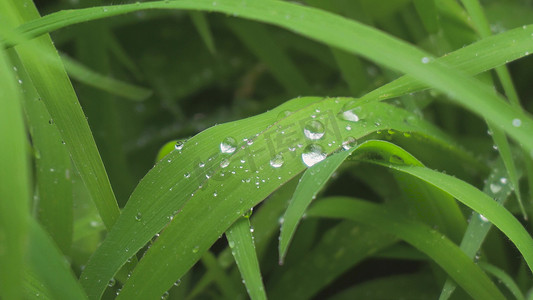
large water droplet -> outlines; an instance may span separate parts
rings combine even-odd
[[[227,137],[221,142],[220,147],[222,153],[231,154],[236,151],[237,146],[237,142],[234,138],[230,137]]]
[[[115,278],[111,278],[108,283],[108,287],[112,287],[115,286],[116,282]]]
[[[304,127],[304,133],[307,138],[313,140],[317,140],[323,137],[325,133],[325,128],[323,124],[320,121],[316,120],[312,120],[308,122],[307,122],[305,126]]]
[[[280,168],[284,163],[284,159],[282,155],[280,154],[276,154],[270,161],[270,165],[275,168]]]
[[[326,152],[325,154],[324,150],[321,145],[315,144],[309,144],[304,150],[302,154],[302,159],[304,163],[307,167],[310,167],[323,160],[327,157]]]
[[[348,121],[354,122],[358,122],[360,119],[358,115],[353,111],[355,110],[347,110],[349,111],[345,111],[340,114],[341,119]]]

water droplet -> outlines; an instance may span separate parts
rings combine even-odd
[[[280,168],[284,163],[284,159],[281,153],[280,154],[276,154],[270,161],[270,165],[275,168]]]
[[[479,214],[479,219],[480,217],[481,221],[485,222],[489,222],[489,221],[486,217],[481,214]]]
[[[185,173],[184,176],[186,178],[190,178],[191,174],[190,176],[190,173]]]
[[[508,181],[507,178],[503,177],[501,179],[500,177],[500,182],[503,184],[507,184]]]
[[[219,196],[218,195],[217,191],[214,191],[213,196],[215,197]]]
[[[342,146],[344,150],[348,150],[357,144],[357,140],[353,137],[349,136],[351,137],[348,137],[343,141]]]
[[[317,140],[323,137],[325,133],[325,128],[323,124],[319,121],[317,120],[312,120],[308,122],[307,122],[305,126],[304,127],[304,135],[309,139],[313,140]]]
[[[221,169],[222,168],[225,168],[229,166],[230,162],[228,159],[223,159],[220,164]]]
[[[311,144],[307,146],[306,147],[302,154],[302,159],[304,163],[307,167],[310,167],[323,160],[327,157],[326,152],[325,154],[323,147],[317,144]]]
[[[230,248],[234,248],[235,244],[236,243],[232,240],[227,242],[229,243],[228,244]]]
[[[354,110],[347,110],[349,111],[345,111],[340,114],[341,119],[348,121],[354,122],[358,122],[360,119],[358,115],[356,114],[355,114]]]
[[[167,290],[161,297],[162,300],[165,300],[169,298],[169,293]]]
[[[192,252],[196,254],[197,253],[199,252],[199,246],[195,246],[194,248],[193,246]]]
[[[51,119],[47,122],[51,125],[54,123],[53,119]]]
[[[222,153],[231,154],[235,152],[237,146],[237,142],[234,138],[230,137],[227,137],[221,142],[220,147]]]
[[[243,216],[243,217],[248,218],[250,218],[252,216],[253,212],[253,207],[249,209]]]
[[[115,278],[111,278],[108,283],[108,287],[113,287],[116,283],[116,282]]]
[[[411,137],[411,134],[407,132],[405,132],[403,133],[404,137],[408,138]]]
[[[197,165],[201,168],[205,167],[205,163],[203,162],[201,162]]]
[[[142,217],[142,214],[139,212],[138,212],[135,217],[136,222],[137,221],[141,221]]]
[[[520,119],[516,118],[512,120],[512,125],[515,127],[520,127],[522,125],[522,121]]]
[[[500,191],[502,187],[501,186],[497,184],[491,183],[489,187],[490,187],[491,192],[495,194],[499,192]]]
[[[277,117],[278,122],[279,121],[286,118],[287,117],[292,114],[292,112],[288,110],[283,110],[285,111],[280,112]]]
[[[173,285],[177,287],[180,286],[181,282],[181,279],[178,279]]]
[[[389,162],[395,164],[404,164],[404,162],[403,158],[397,155],[394,155],[394,154],[389,157]]]
[[[180,151],[182,150],[185,143],[183,140],[180,140],[176,142],[175,147],[176,150]]]
[[[345,128],[346,130],[351,131],[352,129],[350,125],[347,125]]]
[[[425,64],[429,63],[430,62],[430,58],[428,57],[423,57],[421,60],[422,63]]]

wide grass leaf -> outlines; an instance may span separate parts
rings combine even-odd
[[[122,290],[121,297],[129,297],[130,292],[145,295],[160,295],[190,268],[222,233],[242,214],[306,168],[326,158],[328,154],[342,149],[343,143],[350,143],[371,133],[391,129],[402,132],[408,132],[441,145],[457,155],[461,161],[470,162],[471,158],[460,150],[442,133],[410,113],[390,105],[373,103],[359,107],[358,113],[360,118],[356,122],[351,114],[337,114],[351,98],[309,98],[295,99],[259,116],[213,127],[183,143],[177,144],[175,150],[161,160],[143,179],[130,198],[119,220],[90,260],[81,276],[82,283],[91,297],[97,298],[106,286],[101,279],[109,280],[120,267],[158,232],[165,228],[157,240],[148,251]]]
[[[59,130],[73,161],[92,197],[107,228],[112,226],[119,214],[119,210],[112,189],[85,116],[80,106],[75,93],[64,69],[60,58],[48,35],[18,45],[15,49],[37,92],[41,97],[54,122]],[[34,20],[40,17],[34,5],[28,2],[16,1],[7,1],[13,4],[1,9],[13,16],[10,20],[12,26],[20,25],[24,21]]]
[[[0,139],[3,145],[0,149],[0,273],[0,296],[4,299],[17,299],[21,297],[23,260],[28,234],[29,204],[31,187],[29,178],[29,169],[30,165],[23,117],[21,92],[15,80],[13,66],[9,60],[6,51],[0,50],[0,103]],[[4,6],[0,4],[0,10]]]

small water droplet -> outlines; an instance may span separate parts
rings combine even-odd
[[[142,217],[142,214],[139,212],[138,212],[135,217],[136,222],[137,221],[141,221]]]
[[[181,282],[181,279],[178,279],[173,285],[176,287],[180,286]]]
[[[325,128],[321,121],[315,120],[310,120],[312,121],[308,121],[304,127],[304,135],[309,139],[313,140],[317,140],[323,137],[325,133]]]
[[[232,239],[231,241],[228,241],[228,244],[230,248],[234,248],[235,247],[235,243]]]
[[[489,222],[489,221],[486,217],[481,214],[479,214],[479,219],[480,217],[481,221],[485,222]]]
[[[214,191],[213,196],[215,197],[219,196],[218,195],[217,191]]]
[[[323,160],[327,157],[326,152],[325,154],[323,147],[317,144],[311,144],[307,146],[306,147],[302,154],[302,159],[304,163],[307,167],[310,167]]]
[[[516,118],[512,120],[512,125],[515,127],[520,127],[522,125],[522,121],[520,119]]]
[[[230,137],[227,137],[221,142],[220,147],[222,153],[230,154],[234,153],[237,147],[237,142],[234,138]]]
[[[280,154],[276,154],[270,161],[270,165],[275,168],[280,168],[284,163],[284,159],[281,153]]]
[[[430,62],[430,58],[428,57],[423,57],[421,60],[422,63],[425,64],[429,63]]]
[[[192,252],[196,254],[197,253],[199,252],[199,246],[195,246],[194,248],[193,246]]]
[[[507,184],[508,181],[507,178],[503,177],[501,179],[500,177],[500,182],[503,184]]]
[[[357,140],[355,138],[350,136],[351,137],[348,137],[343,141],[342,146],[344,150],[348,150],[353,147],[357,144]]]
[[[115,286],[116,282],[115,278],[111,278],[108,283],[108,287],[112,287]]]
[[[222,168],[225,168],[229,166],[230,162],[228,159],[223,159],[220,164],[221,169]]]
[[[161,297],[162,300],[165,300],[169,298],[169,293],[167,290]]]
[[[249,209],[243,216],[244,217],[249,219],[252,215],[253,213],[253,207]]]
[[[500,191],[502,187],[501,186],[497,184],[491,183],[489,187],[490,187],[491,192],[495,194],[499,192]]]
[[[175,147],[176,150],[180,151],[182,150],[185,143],[183,140],[180,140],[176,142]]]
[[[197,165],[201,168],[205,167],[205,163],[203,162],[201,162]]]
[[[347,125],[345,128],[346,130],[351,131],[352,129],[350,125]]]

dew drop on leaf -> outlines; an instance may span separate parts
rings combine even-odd
[[[495,194],[499,192],[500,191],[502,187],[500,185],[493,183],[491,183],[489,187],[490,187],[491,192]]]
[[[194,253],[198,253],[199,251],[199,246],[195,246],[194,248],[193,246],[192,252]]]
[[[304,134],[308,139],[313,140],[317,140],[323,137],[325,133],[325,128],[321,121],[315,120],[311,120],[305,124],[304,129]]]
[[[223,159],[220,164],[221,169],[222,168],[225,168],[229,166],[230,162],[228,159]]]
[[[512,120],[512,125],[515,127],[520,127],[522,125],[522,121],[520,119],[516,118]]]
[[[142,215],[139,211],[135,216],[135,220],[137,221],[141,221],[142,217]]]
[[[162,300],[165,300],[169,298],[169,293],[167,290],[161,297]]]
[[[108,287],[113,287],[116,283],[116,282],[115,278],[111,278],[108,283]]]
[[[349,137],[348,137],[343,141],[342,146],[344,150],[348,150],[357,144],[357,142],[355,138],[351,136]]]
[[[230,137],[226,137],[220,144],[220,149],[222,153],[230,154],[234,153],[237,147],[237,142],[234,138]]]
[[[353,111],[355,110],[349,110],[340,113],[340,118],[347,121],[354,122],[358,122],[360,119],[358,115]]]
[[[284,163],[284,159],[282,155],[280,154],[276,154],[270,161],[270,165],[274,168],[280,168]]]
[[[323,160],[327,157],[326,152],[325,154],[323,147],[317,144],[311,144],[307,146],[306,147],[302,154],[302,159],[304,163],[307,167],[310,167]]]

